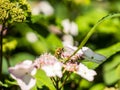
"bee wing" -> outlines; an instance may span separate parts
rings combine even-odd
[[[98,54],[94,52],[89,48],[87,47],[83,47],[82,50],[83,54],[83,58],[85,58],[87,60],[98,63],[98,64],[104,61],[105,59],[106,61],[106,57],[102,55]]]

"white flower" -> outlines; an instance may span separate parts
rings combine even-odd
[[[94,80],[94,76],[98,74],[93,70],[89,69],[84,65],[81,63],[80,63],[77,71],[75,72],[78,74],[82,77],[88,80],[89,81],[93,81]]]
[[[64,33],[73,35],[74,36],[78,35],[78,27],[76,23],[72,21],[71,23],[69,20],[70,19],[67,19],[63,20],[61,24],[62,24]]]
[[[28,32],[26,35],[27,40],[32,43],[36,42],[38,39],[35,33],[31,32]]]
[[[57,62],[52,65],[45,65],[41,67],[46,73],[48,75],[46,76],[53,77],[57,76],[61,78],[62,76],[62,74],[61,69],[62,71],[61,63]]]
[[[42,1],[38,2],[38,4],[34,7],[32,9],[32,14],[34,15],[38,15],[39,13],[43,13],[44,15],[49,16],[53,14],[54,13],[54,9],[53,8],[50,4],[49,2],[45,1]]]
[[[50,54],[46,53],[40,56],[40,57],[35,60],[34,65],[38,68],[40,68],[45,71],[48,76],[51,77],[57,76],[61,78],[62,76],[62,65],[57,59],[57,58]]]
[[[63,38],[63,46],[69,45],[73,46],[73,41],[74,43],[73,37],[70,35],[64,35]]]
[[[34,76],[36,72],[36,68],[33,66],[32,61],[28,60],[26,60],[21,63],[14,66],[16,67],[10,67],[9,70],[11,77],[16,80],[18,84],[22,90],[29,90],[35,85],[36,81],[33,76],[33,74]]]

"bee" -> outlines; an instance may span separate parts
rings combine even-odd
[[[61,54],[64,52],[64,48],[60,48],[62,47],[58,48],[57,48],[55,52],[55,56],[58,58],[61,58]]]

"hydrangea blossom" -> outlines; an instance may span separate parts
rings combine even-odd
[[[14,66],[16,67],[10,67],[9,70],[11,77],[16,80],[18,84],[22,90],[29,90],[35,85],[36,81],[34,77],[32,76],[35,75],[36,71],[36,68],[33,66],[32,61],[28,60],[26,60],[16,65]]]
[[[57,59],[57,58],[50,54],[46,53],[40,56],[40,57],[35,60],[35,64],[34,65],[38,68],[40,68],[45,71],[48,76],[51,77],[57,76],[61,78],[62,76],[62,65]]]
[[[78,67],[78,70],[75,72],[78,74],[82,77],[88,80],[89,81],[93,81],[94,80],[94,76],[98,74],[93,70],[87,68],[84,64],[80,63]]]

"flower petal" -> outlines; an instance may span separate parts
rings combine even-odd
[[[23,61],[23,62],[16,65],[14,66],[16,67],[10,67],[9,70],[11,77],[16,80],[18,84],[22,90],[30,90],[30,88],[31,88],[35,85],[36,81],[33,76],[34,74],[35,76],[36,70],[36,69],[33,65],[32,61],[28,60],[27,60]]]
[[[76,73],[80,75],[82,77],[88,80],[89,81],[93,81],[94,80],[94,76],[98,74],[93,70],[87,68],[84,64],[80,63],[79,66],[78,71]]]
[[[26,75],[21,79],[17,79],[18,84],[22,90],[29,90],[35,85],[36,81],[31,75],[28,74]]]

